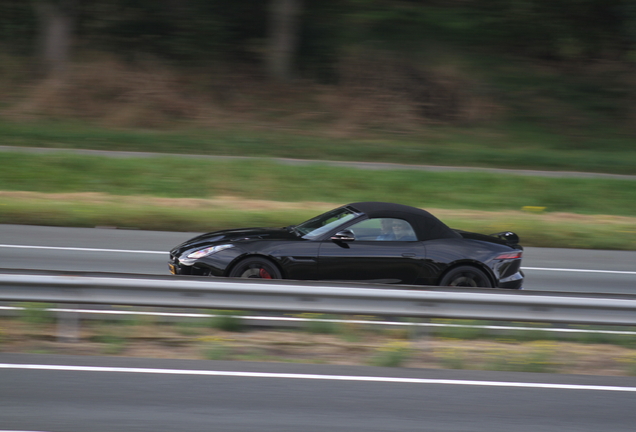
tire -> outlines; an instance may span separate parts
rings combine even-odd
[[[472,266],[459,266],[449,271],[441,280],[439,285],[442,286],[467,287],[474,287],[491,288],[492,286],[491,281],[485,273],[477,268]]]
[[[282,274],[276,265],[270,261],[264,258],[252,257],[243,260],[236,264],[230,272],[229,277],[248,278],[275,279],[282,279]]]

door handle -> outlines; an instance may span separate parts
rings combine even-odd
[[[417,255],[414,253],[402,253],[402,256],[405,257],[414,257]]]

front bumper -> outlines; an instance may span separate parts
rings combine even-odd
[[[168,268],[171,274],[176,275],[193,275],[206,276],[210,275],[209,269],[204,268],[194,265],[185,265],[177,260],[171,260],[166,264],[168,264]]]
[[[211,263],[204,260],[186,260],[186,262],[181,261],[175,256],[171,256],[167,264],[171,274],[176,275],[210,276],[223,276],[223,268],[216,267],[214,262]]]
[[[171,274],[176,275],[189,275],[193,274],[192,271],[192,267],[190,266],[184,266],[178,263],[172,262],[168,262],[168,268]]]

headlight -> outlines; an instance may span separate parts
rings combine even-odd
[[[234,247],[234,245],[228,244],[223,245],[219,245],[213,246],[193,252],[187,255],[187,258],[196,259],[210,255],[226,249]]]

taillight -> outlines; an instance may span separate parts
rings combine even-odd
[[[511,259],[521,259],[522,257],[522,251],[514,251],[516,252],[511,252],[505,253],[498,255],[498,256],[494,258],[498,260]]]

